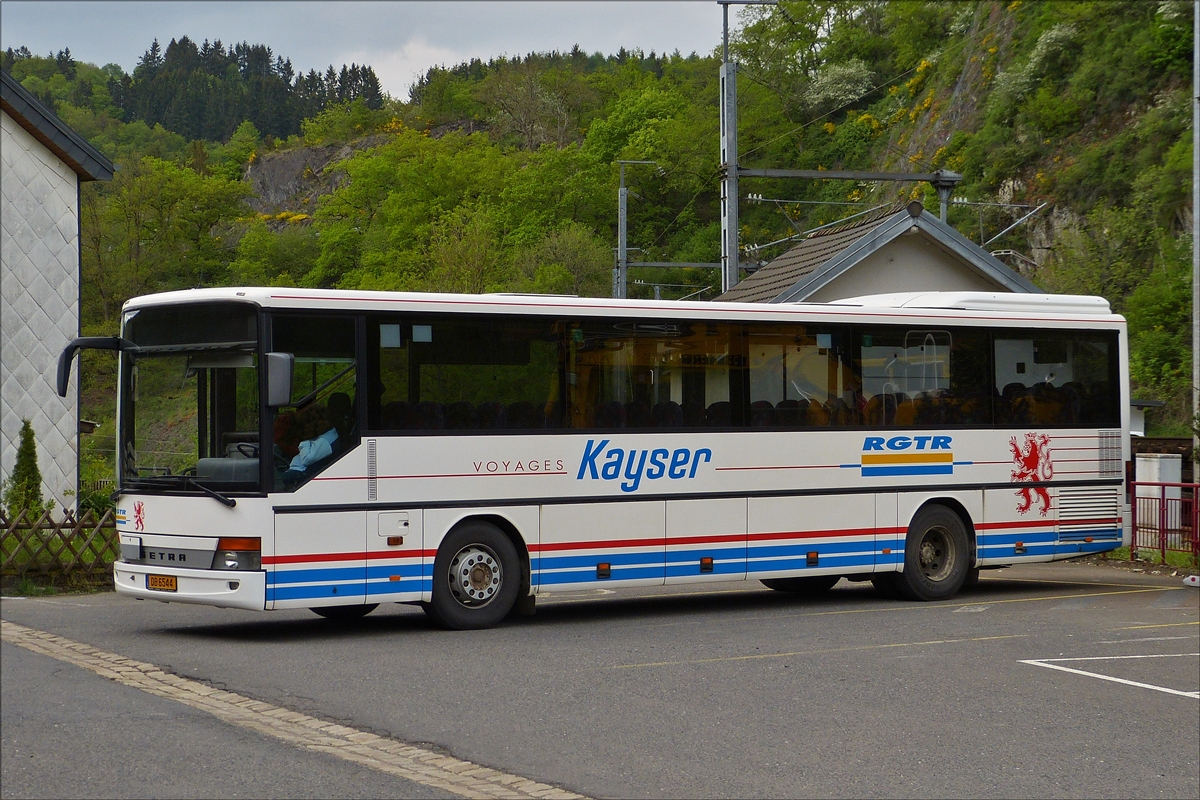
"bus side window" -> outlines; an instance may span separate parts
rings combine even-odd
[[[852,371],[849,359],[849,330],[839,326],[790,324],[782,325],[755,324],[748,328],[749,381],[750,385],[750,427],[788,429],[833,426],[857,426],[862,424],[863,405],[858,379]]]
[[[471,432],[557,428],[561,426],[560,381],[561,324],[552,320],[474,315],[396,315],[369,319],[367,329],[371,394],[368,400],[368,416],[373,430]]]
[[[925,428],[967,424],[991,424],[989,337],[986,332],[976,329],[912,329],[893,326],[864,326],[859,330],[856,366],[862,382],[864,424],[873,427]]]
[[[742,426],[745,422],[747,406],[747,372],[740,327],[721,323],[695,323],[680,321],[585,320],[567,322],[566,392],[569,424],[572,428],[607,430],[622,428],[655,429],[687,429]]]
[[[1118,426],[1120,422],[1117,367],[1117,342],[1115,333],[1094,331],[1031,331],[1021,338],[997,337],[994,342],[995,364],[994,381],[996,424],[1002,426],[1063,426],[1086,425]]]

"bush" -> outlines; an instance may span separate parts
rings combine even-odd
[[[10,519],[15,519],[22,511],[26,511],[29,519],[36,519],[53,508],[53,501],[44,501],[42,494],[42,477],[38,466],[35,439],[31,423],[28,419],[23,419],[17,456],[12,475],[2,483],[2,501],[6,516]]]

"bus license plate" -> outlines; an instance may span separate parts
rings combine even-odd
[[[147,576],[147,588],[153,590],[177,592],[177,576],[155,575],[151,574]]]

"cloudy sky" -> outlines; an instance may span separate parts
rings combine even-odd
[[[278,54],[290,58],[297,71],[355,62],[372,65],[388,93],[406,99],[409,85],[430,66],[501,55],[519,55],[536,50],[569,50],[575,43],[588,52],[614,53],[621,47],[661,52],[705,53],[714,49],[721,40],[721,10],[714,0],[574,2],[450,2],[113,2],[35,2],[31,0],[4,0],[0,5],[0,48],[25,46],[41,56],[68,46],[76,59],[101,65],[112,62],[131,72],[153,38],[165,46],[171,39],[186,35],[197,41],[219,39],[228,44],[242,41],[267,44]]]

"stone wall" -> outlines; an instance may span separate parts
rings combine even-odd
[[[23,417],[31,420],[36,436],[44,497],[63,507],[74,507],[74,499],[64,492],[77,489],[78,413],[75,375],[65,399],[58,397],[54,386],[58,354],[79,331],[79,238],[78,178],[76,173],[8,116],[0,111],[0,156],[2,163],[0,190],[2,235],[0,239],[0,476],[9,477],[14,466]]]

